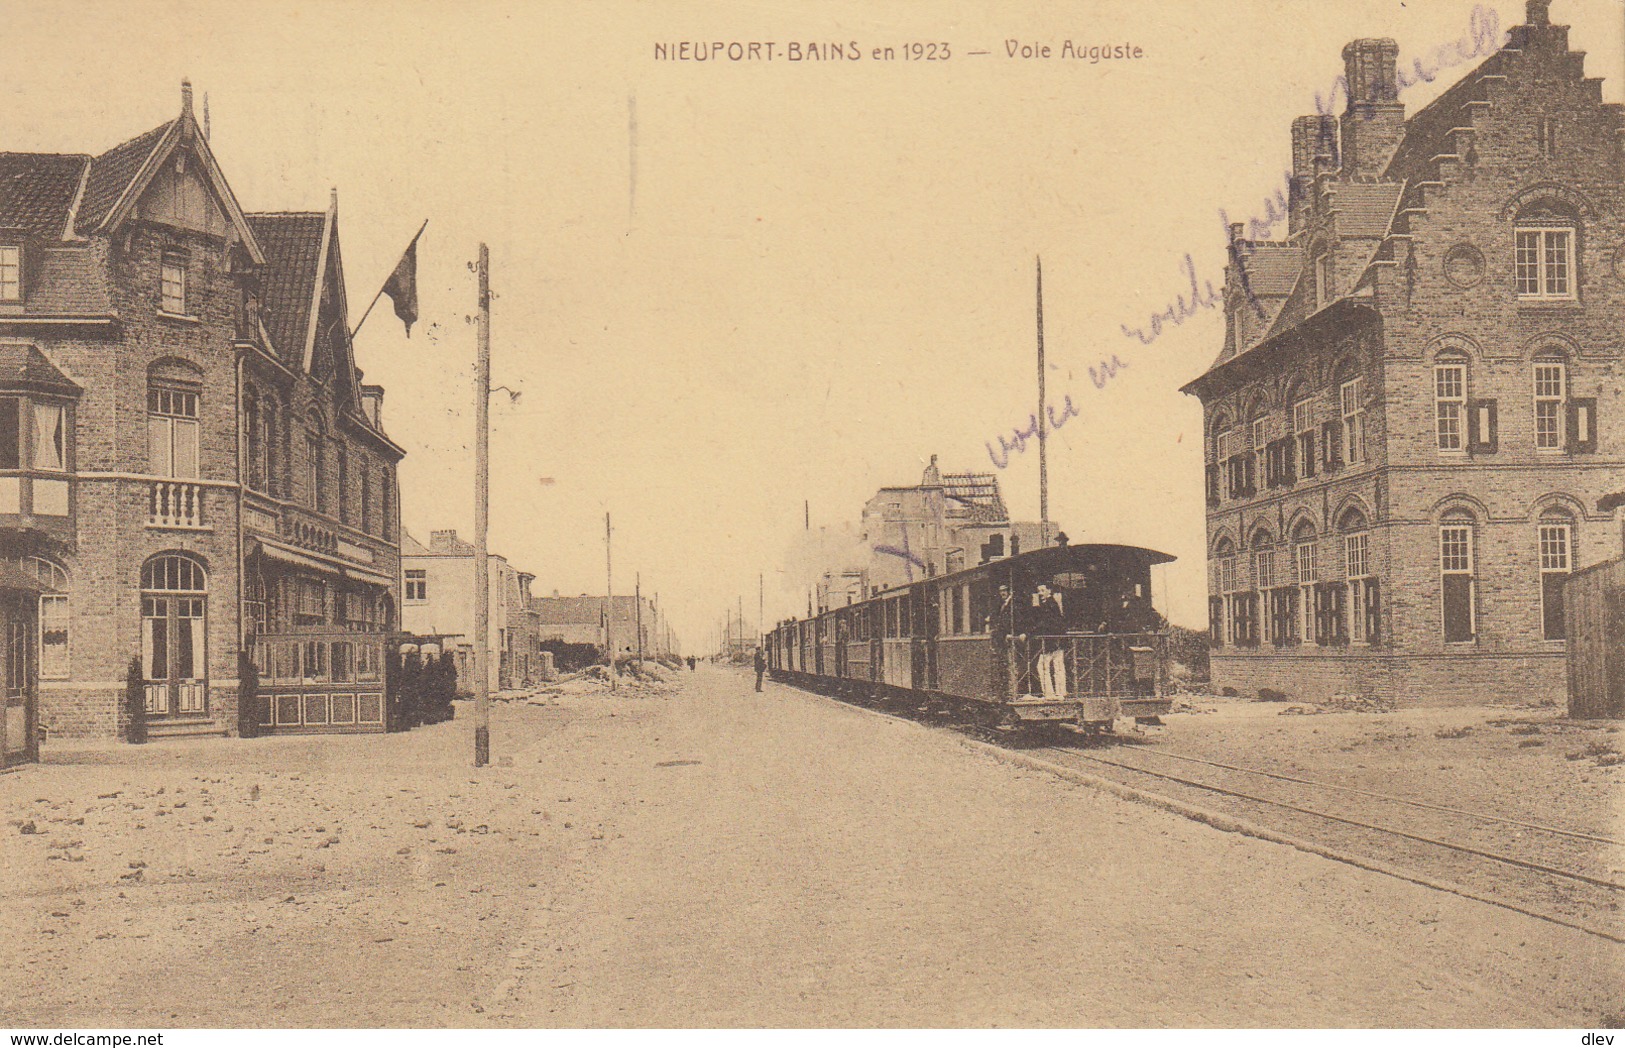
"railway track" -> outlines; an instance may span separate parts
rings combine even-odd
[[[842,700],[880,713],[941,727],[1054,766],[1111,782],[1182,808],[1200,809],[1266,829],[1281,839],[1391,875],[1509,909],[1618,942],[1625,942],[1625,845],[1611,836],[1309,778],[1261,767],[1211,760],[1151,747],[1125,737],[1092,738],[1066,731],[1037,740],[964,722],[939,705],[859,702],[848,697]]]

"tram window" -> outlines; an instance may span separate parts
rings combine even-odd
[[[912,599],[910,597],[903,600],[900,607],[900,635],[906,637],[911,637],[913,633],[912,626]]]

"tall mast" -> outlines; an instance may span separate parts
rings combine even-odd
[[[1043,321],[1041,257],[1038,257],[1036,270],[1037,282],[1036,310],[1037,346],[1038,408],[1037,431],[1039,453],[1039,470],[1041,537],[1040,548],[1047,548],[1049,541],[1049,523],[1047,477],[1047,435],[1046,374]]]

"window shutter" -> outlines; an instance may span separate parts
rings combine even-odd
[[[1493,399],[1470,400],[1468,406],[1468,451],[1472,454],[1494,454],[1497,450],[1498,438],[1497,401]]]
[[[1328,473],[1333,472],[1341,467],[1341,424],[1336,421],[1329,421],[1322,424],[1321,430],[1322,452],[1322,463],[1324,471]]]
[[[1296,481],[1295,458],[1295,440],[1289,436],[1282,441],[1283,474],[1282,483],[1289,485]]]
[[[1595,453],[1597,447],[1596,432],[1596,406],[1597,402],[1595,398],[1576,398],[1569,401],[1567,407],[1567,425],[1568,431],[1567,450],[1571,453]]]
[[[1206,468],[1207,502],[1210,507],[1217,507],[1220,503],[1220,466],[1216,464],[1209,464]]]
[[[1349,631],[1347,627],[1347,590],[1345,585],[1338,583],[1330,583],[1328,587],[1330,607],[1329,611],[1331,639],[1334,645],[1347,646],[1349,638]]]
[[[1301,435],[1302,451],[1302,477],[1309,478],[1316,475],[1317,459],[1317,450],[1314,430],[1310,429]]]
[[[1368,643],[1374,645],[1379,643],[1381,621],[1378,579],[1370,578],[1365,582],[1365,606],[1363,610],[1366,621],[1366,639]]]
[[[1257,493],[1257,479],[1256,474],[1257,456],[1253,454],[1243,455],[1243,469],[1244,475],[1243,494],[1249,497]]]

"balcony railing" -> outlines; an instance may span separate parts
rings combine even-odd
[[[203,487],[197,483],[181,481],[153,481],[151,490],[149,510],[149,526],[167,528],[188,528],[195,529],[203,527]]]

